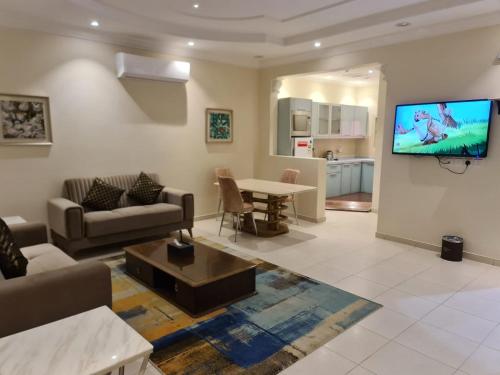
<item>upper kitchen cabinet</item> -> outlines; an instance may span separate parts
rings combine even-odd
[[[313,103],[312,120],[312,133],[314,138],[363,138],[367,136],[368,120],[368,108],[364,107],[347,105],[339,105],[323,103]]]
[[[298,137],[312,137],[312,118],[311,120],[312,103],[313,103],[311,99],[294,98],[282,98],[278,100],[278,116],[277,149],[278,154],[281,155],[294,156],[294,139]]]
[[[352,128],[353,132],[353,136],[358,137],[366,137],[368,133],[368,108],[366,107],[356,106],[355,108]]]
[[[350,105],[341,105],[341,121],[340,132],[341,136],[346,137],[352,137],[354,133],[353,128],[354,123],[355,109],[357,107]]]
[[[339,105],[331,105],[330,108],[331,108],[330,129],[330,135],[338,137],[341,133],[341,106]]]
[[[313,103],[311,120],[312,124],[312,131],[313,137],[320,138],[330,138],[330,118],[331,114],[330,109],[331,106],[329,104],[319,103]]]
[[[289,100],[290,110],[293,111],[300,111],[311,112],[312,108],[312,100],[308,99],[298,98],[288,98]]]

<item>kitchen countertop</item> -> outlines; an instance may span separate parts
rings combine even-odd
[[[332,165],[341,164],[359,162],[370,162],[374,163],[375,161],[375,159],[371,158],[341,158],[337,160],[327,161],[328,166],[329,165]]]

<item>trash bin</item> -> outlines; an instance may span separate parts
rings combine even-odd
[[[446,260],[451,261],[457,262],[462,261],[463,255],[463,245],[464,241],[461,237],[453,235],[446,235],[442,237],[442,245],[441,258]]]

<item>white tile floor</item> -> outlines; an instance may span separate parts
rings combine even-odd
[[[228,225],[223,229],[221,237],[217,236],[219,222],[211,219],[195,223],[195,234],[232,247],[238,255],[252,258],[257,257],[383,304],[382,308],[285,371],[289,375],[300,374],[359,375],[456,374],[467,375],[500,374],[500,268],[466,260],[461,263],[452,263],[441,260],[437,253],[375,238],[376,214],[328,211],[326,223],[316,224],[301,222],[300,226],[290,225],[290,234],[268,239],[258,238],[244,233],[234,244],[232,230]]]

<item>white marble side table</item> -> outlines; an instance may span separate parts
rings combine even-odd
[[[11,216],[7,217],[2,217],[2,218],[5,222],[7,225],[18,224],[26,223],[27,222],[23,217],[19,216]]]
[[[152,345],[141,336],[107,307],[103,306],[80,314],[12,335],[0,339],[0,374],[17,375],[35,374],[40,375],[102,375],[107,374],[114,370],[119,368],[119,374],[124,374],[124,365],[143,359],[138,375],[144,375],[149,357],[153,349]]]

